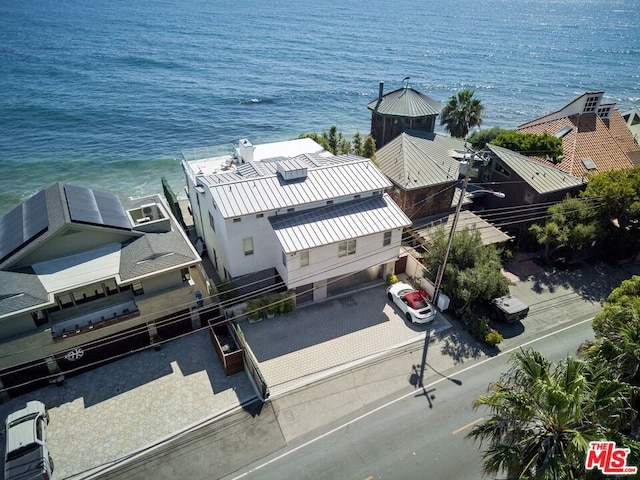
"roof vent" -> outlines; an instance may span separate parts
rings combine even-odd
[[[307,176],[307,166],[301,162],[294,159],[291,159],[283,161],[277,162],[276,170],[283,180],[287,181],[305,179]]]

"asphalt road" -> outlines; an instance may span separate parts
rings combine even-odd
[[[349,420],[322,434],[298,444],[293,443],[274,454],[226,478],[263,480],[288,478],[305,479],[448,479],[476,479],[481,477],[481,452],[477,444],[464,438],[472,426],[488,415],[488,411],[474,411],[471,406],[477,396],[486,392],[488,384],[496,379],[507,370],[511,350],[454,372],[420,389],[402,394],[371,411]],[[567,326],[529,342],[529,346],[540,351],[554,362],[574,353],[585,339],[594,337],[590,321],[583,321],[572,326]]]

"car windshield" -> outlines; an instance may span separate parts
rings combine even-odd
[[[38,444],[34,443],[33,443],[21,447],[8,453],[7,457],[7,461],[10,461],[20,457],[38,448]]]

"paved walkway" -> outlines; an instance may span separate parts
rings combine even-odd
[[[241,328],[259,364],[261,372],[270,388],[271,395],[276,396],[320,376],[325,376],[372,355],[380,355],[402,346],[424,340],[427,326],[410,324],[387,299],[384,285],[378,285],[361,291],[297,309],[294,313],[256,323],[242,322]],[[440,313],[431,328],[436,334],[451,328],[451,323]]]
[[[50,411],[49,444],[55,467],[54,479],[62,479],[110,462],[149,445],[188,427],[226,411],[255,396],[255,392],[244,372],[226,377],[210,341],[207,331],[202,331],[165,344],[159,352],[152,349],[135,354],[67,379],[62,387],[47,386],[0,405],[0,418],[4,419],[11,411],[24,407],[25,402],[37,398],[46,404]],[[0,436],[1,448],[5,445],[4,431]]]

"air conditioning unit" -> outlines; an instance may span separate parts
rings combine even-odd
[[[152,212],[152,208],[151,206],[147,206],[143,208],[143,214],[149,216]]]

